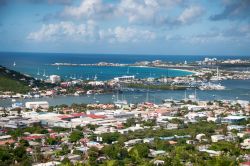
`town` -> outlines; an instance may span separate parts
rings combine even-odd
[[[196,165],[197,163],[207,165],[214,165],[218,164],[233,165],[239,164],[243,166],[248,164],[249,157],[250,141],[249,116],[250,106],[249,101],[240,100],[230,101],[225,100],[215,101],[201,101],[195,98],[185,98],[179,101],[173,100],[167,100],[162,104],[157,105],[153,103],[147,102],[135,104],[122,103],[110,104],[79,104],[51,106],[46,101],[28,102],[23,105],[20,103],[13,103],[12,107],[4,108],[2,107],[0,111],[2,116],[0,120],[1,131],[0,142],[1,163],[7,164],[20,163],[24,165],[31,163],[36,166],[68,164],[69,165],[127,165],[134,164],[138,165],[147,163],[147,165]]]

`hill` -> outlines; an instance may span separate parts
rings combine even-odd
[[[10,91],[16,93],[26,93],[30,91],[32,87],[37,87],[44,88],[52,86],[53,85],[49,84],[43,82],[39,80],[37,80],[32,77],[13,70],[7,69],[6,67],[0,66],[0,91]]]

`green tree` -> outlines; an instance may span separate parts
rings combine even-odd
[[[129,155],[134,161],[138,162],[142,159],[147,157],[149,153],[149,149],[147,145],[148,144],[137,144],[129,151]]]
[[[71,142],[75,142],[79,140],[83,137],[83,133],[80,131],[77,130],[73,131],[69,137],[69,139]]]

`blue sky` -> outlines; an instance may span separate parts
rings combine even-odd
[[[140,54],[190,55],[250,55],[250,0],[185,0],[0,0],[0,51],[29,52],[61,52],[84,53]]]

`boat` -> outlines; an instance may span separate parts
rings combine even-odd
[[[38,67],[38,70],[37,75],[40,75],[40,72]]]
[[[15,61],[14,61],[13,65],[15,68],[16,64]]]
[[[225,88],[225,86],[223,86],[220,84],[215,84],[208,82],[210,83],[204,83],[200,85],[202,86],[199,86],[199,89],[202,90],[224,90]]]
[[[119,100],[119,96],[117,91],[117,98],[115,102],[114,100],[114,104],[117,105],[127,105],[128,104],[127,100],[123,99],[123,95],[122,98],[122,100]]]
[[[44,71],[43,76],[46,77],[45,70],[44,68]]]
[[[94,79],[96,82],[97,78],[97,75],[95,75]]]

